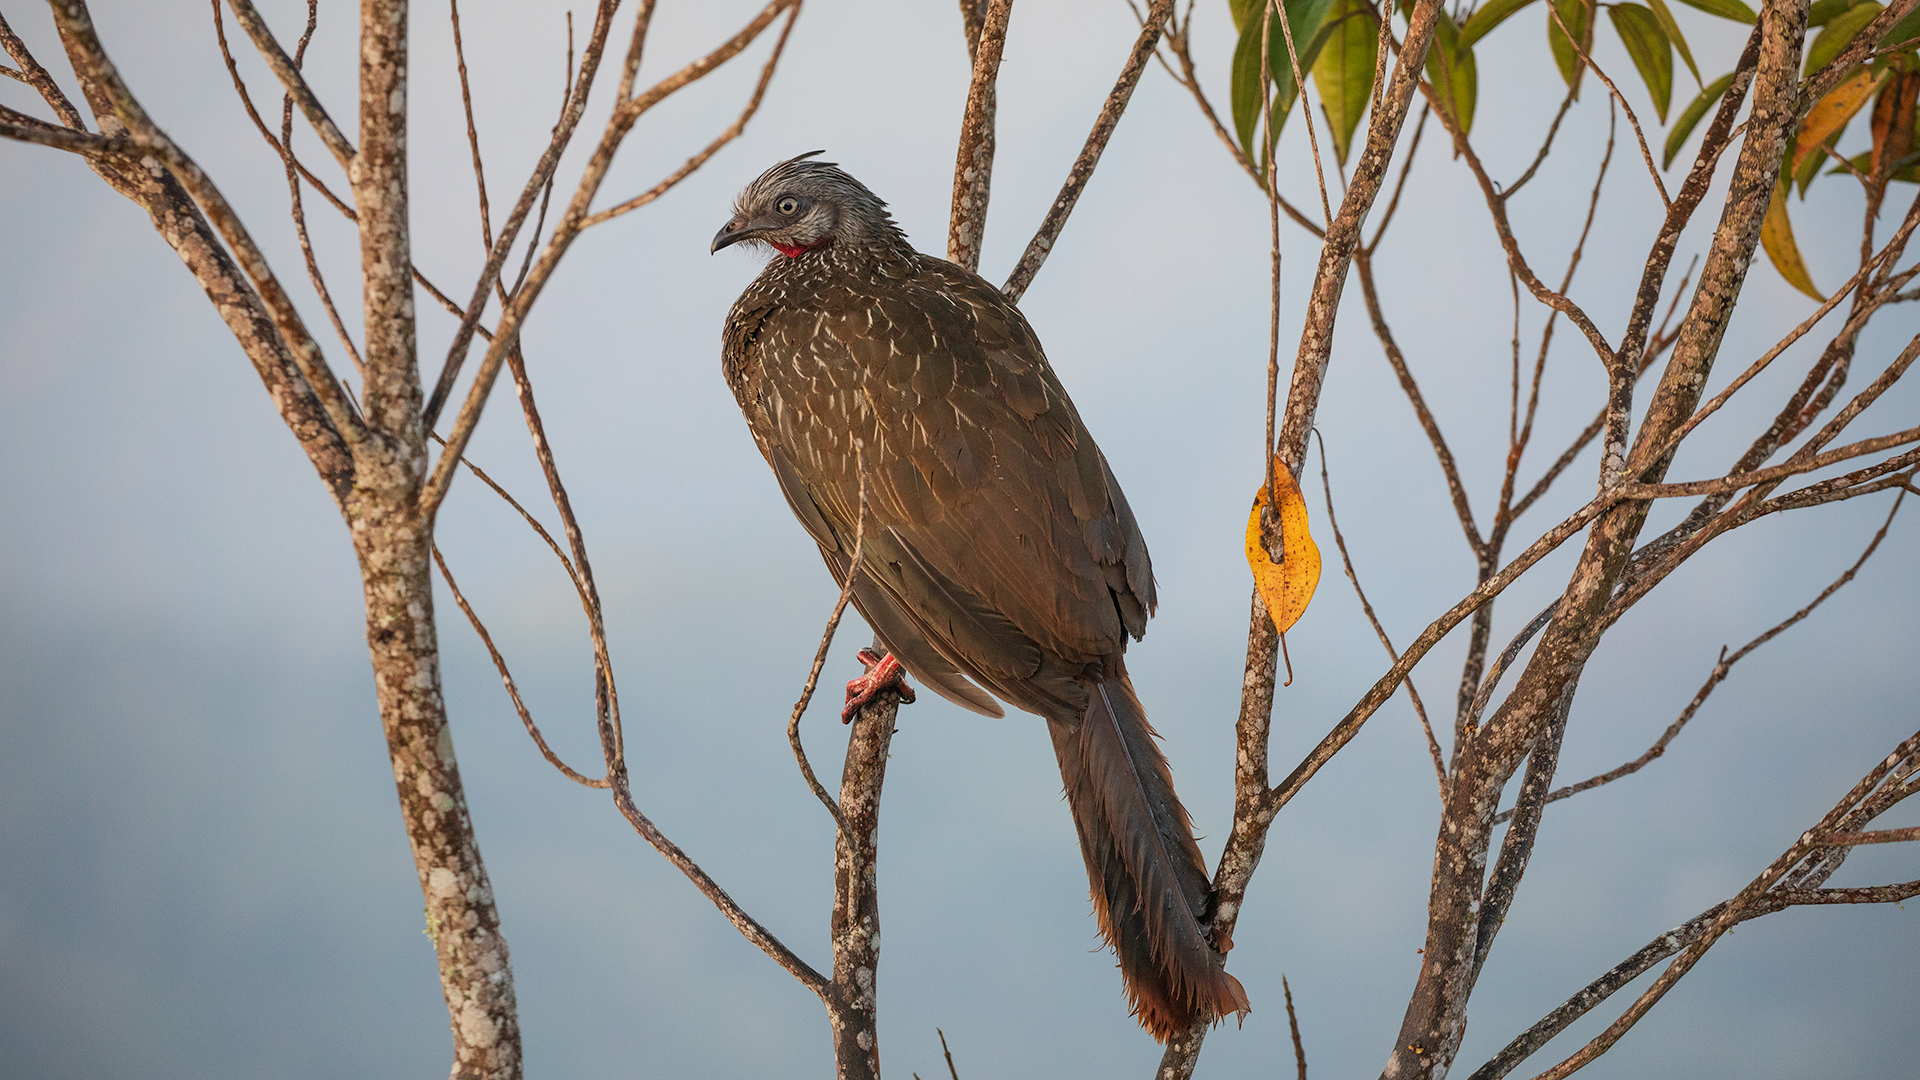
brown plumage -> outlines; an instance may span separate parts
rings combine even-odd
[[[1129,636],[1140,639],[1156,601],[1147,547],[1123,494],[1020,311],[982,278],[951,263],[914,251],[875,195],[837,167],[803,157],[778,164],[746,189],[712,250],[749,240],[779,251],[733,306],[724,329],[723,372],[783,492],[840,583],[851,572],[862,458],[867,472],[869,519],[853,600],[885,648],[925,685],[975,713],[1003,715],[990,693],[1047,720],[1084,856],[1101,931],[1116,950],[1130,1000],[1143,1026],[1162,1042],[1198,1018],[1245,1012],[1246,998],[1210,935],[1214,897],[1188,819],[1121,659]]]

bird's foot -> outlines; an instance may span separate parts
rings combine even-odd
[[[862,648],[857,656],[867,673],[847,683],[845,705],[842,712],[843,723],[850,723],[857,711],[882,690],[892,689],[898,692],[902,703],[913,703],[916,698],[915,692],[907,681],[906,672],[891,654],[883,655],[868,648]]]

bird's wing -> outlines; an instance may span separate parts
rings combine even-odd
[[[839,536],[850,537],[859,502],[853,435],[862,439],[872,520],[866,564],[926,636],[963,669],[996,689],[1036,675],[1045,659],[1076,666],[1122,651],[1127,636],[1141,634],[1155,601],[1146,545],[1118,487],[1025,321],[990,285],[953,265],[928,258],[917,277],[829,299],[822,310],[774,314],[761,326],[761,343],[802,362],[784,365],[764,360],[762,392],[769,428],[817,510]]]
[[[905,664],[912,675],[957,705],[987,717],[1002,717],[1004,712],[993,697],[977,686],[925,638],[919,627],[902,611],[891,594],[866,574],[855,584],[853,603],[886,649]],[[856,537],[842,538],[821,512],[802,479],[783,450],[775,447],[762,447],[791,510],[815,540],[836,583],[845,586]]]

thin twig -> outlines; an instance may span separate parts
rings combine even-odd
[[[473,110],[468,69],[464,54],[462,29],[457,0],[448,0],[458,79],[477,192],[483,250],[490,250],[493,245],[489,200],[484,175],[484,167]]]
[[[1150,57],[1155,53],[1165,23],[1172,17],[1175,0],[1154,0],[1129,55],[1058,195],[1001,291],[1016,304],[1041,268],[1092,174],[1135,89]]]
[[[1857,560],[1808,604],[1729,655],[1724,647],[1710,675],[1679,716],[1647,750],[1637,758],[1604,773],[1554,791],[1547,796],[1547,802],[1554,802],[1609,783],[1635,773],[1664,754],[1668,745],[1686,726],[1717,687],[1728,675],[1733,665],[1758,648],[1802,620],[1842,587],[1851,582],[1885,537],[1907,493],[1902,488],[1885,519]],[[1511,816],[1511,810],[1495,815],[1494,824],[1500,824]]]
[[[949,1069],[950,1080],[959,1080],[956,1067],[944,1036],[944,1032],[936,1027],[936,1032],[939,1037],[946,1063]]]
[[[1730,902],[1719,903],[1670,931],[1661,934],[1572,997],[1507,1045],[1502,1051],[1473,1073],[1470,1080],[1499,1080],[1571,1024],[1659,962],[1693,943],[1728,909]],[[1741,913],[1740,922],[1794,906],[1845,903],[1896,903],[1920,894],[1920,880],[1863,888],[1776,888],[1767,892]]]
[[[1455,119],[1438,103],[1436,92],[1429,84],[1421,83],[1421,90],[1451,136],[1457,156],[1466,162],[1480,186],[1509,265],[1537,300],[1565,314],[1588,339],[1606,369],[1611,370],[1615,362],[1615,350],[1581,307],[1562,293],[1549,289],[1537,276],[1527,262],[1511,229],[1505,203],[1464,132],[1459,129]]]
[[[1625,113],[1635,134],[1645,162],[1665,208],[1671,209],[1672,202],[1641,126],[1631,106],[1615,84],[1591,57],[1588,48],[1580,43],[1579,38],[1568,30],[1556,5],[1548,4],[1550,18],[1567,34],[1569,41],[1573,43],[1581,59],[1607,87],[1613,99]]]
[[[1329,526],[1333,533],[1346,575],[1353,586],[1367,618],[1388,655],[1390,663],[1398,659],[1399,655],[1361,587],[1342,533],[1337,523],[1331,491],[1324,440],[1316,428],[1315,435],[1320,438],[1323,490],[1327,506]],[[1429,717],[1409,674],[1406,683],[1409,694],[1424,733],[1435,769],[1442,800],[1446,793],[1447,771],[1442,751],[1437,742]]]
[[[1283,973],[1283,995],[1296,1062],[1297,1072],[1297,1080],[1307,1080],[1308,1070],[1299,1024],[1287,978]]]
[[[248,34],[267,63],[314,129],[344,171],[351,172],[356,153],[352,144],[337,127],[304,79],[298,65],[285,52],[275,39],[250,0],[228,0],[237,20]]]
[[[612,785],[608,779],[587,777],[568,766],[549,746],[525,704],[502,656],[486,627],[463,595],[448,568],[436,543],[432,548],[433,559],[454,598],[487,649],[515,708],[529,734],[546,760],[570,780],[590,788],[608,788]]]
[[[574,94],[489,253],[433,389],[422,410],[425,428],[433,428],[464,364],[468,347],[508,253],[516,241],[525,219],[533,212],[535,200],[554,175],[560,156],[572,140],[601,60],[617,0],[601,0]],[[462,411],[466,432],[457,424],[449,442],[456,455],[462,451],[505,354],[490,346],[487,357],[493,364],[476,382]],[[452,462],[443,455],[424,493],[433,497],[422,503],[423,508],[436,509],[452,472]],[[517,335],[517,318],[509,320],[504,311],[495,335]]]
[[[336,306],[325,281],[312,246],[300,190],[299,166],[291,151],[293,104],[292,97],[283,95],[281,135],[276,148],[280,153],[289,189],[291,215],[310,282],[319,298],[339,339],[364,383],[368,374],[365,362]],[[294,64],[298,69],[303,63],[306,50],[317,27],[318,0],[308,0],[308,22],[296,50]],[[244,90],[229,54],[226,59],[244,99]],[[217,31],[219,22],[219,0],[213,0]],[[225,40],[221,34],[222,52],[226,53]]]
[[[1533,178],[1549,154],[1560,126],[1577,96],[1577,83],[1570,85],[1558,109],[1540,148],[1530,165],[1516,180],[1502,189],[1500,198],[1510,199]]]
[[[6,21],[4,15],[0,13],[0,44],[21,68],[15,77],[33,87],[53,110],[58,118],[70,129],[81,132],[87,131],[84,119],[49,73],[36,59]]]
[[[530,309],[575,239],[618,149],[639,118],[662,101],[705,76],[743,51],[777,18],[800,0],[772,0],[750,21],[725,42],[636,97],[622,101],[612,113],[561,220],[524,283],[517,288],[501,314],[495,333],[448,437],[449,449],[458,453],[471,437],[498,375]],[[610,0],[603,0],[602,11],[582,60],[581,73],[562,122],[495,246],[465,315],[434,394],[441,401],[451,390],[490,286],[523,217],[548,178],[584,106],[604,43]],[[445,496],[453,476],[454,463],[443,453],[421,490],[420,505],[423,512],[435,512]],[[636,23],[635,51],[645,28]]]
[[[613,789],[616,806],[640,836],[679,869],[740,933],[823,1001],[829,1002],[833,992],[832,983],[790,950],[748,913],[683,850],[667,838],[633,801],[626,766],[621,762],[613,772]]]
[[[1913,841],[1920,840],[1920,827],[1907,827],[1865,832],[1846,832],[1832,831],[1821,835],[1818,839],[1822,845],[1851,846]]]
[[[1323,213],[1323,220],[1330,225],[1333,219],[1311,110],[1306,103],[1306,85],[1291,30],[1290,19],[1285,13],[1279,0],[1267,0],[1268,19],[1277,19],[1281,27],[1290,62],[1291,71],[1306,127]],[[1267,171],[1275,171],[1274,154],[1270,148],[1267,158]],[[1270,133],[1268,141],[1270,147],[1276,142]],[[1262,65],[1264,71],[1266,53],[1262,52]]]
[[[1355,253],[1355,271],[1361,285],[1364,303],[1375,334],[1390,365],[1410,403],[1442,470],[1453,506],[1472,553],[1479,559],[1487,546],[1477,527],[1467,491],[1460,476],[1456,461],[1384,316],[1373,277],[1370,251],[1363,249]]]
[[[1689,943],[1622,1015],[1579,1050],[1539,1076],[1535,1080],[1561,1080],[1611,1048],[1681,978],[1691,970],[1718,939],[1744,917],[1747,909],[1760,899],[1796,865],[1810,857],[1820,856],[1821,838],[1847,817],[1901,761],[1920,751],[1920,734],[1916,734],[1897,747],[1894,753],[1869,772],[1815,827],[1804,832],[1798,841],[1730,901],[1718,915],[1706,922],[1697,938]]]
[[[868,512],[867,495],[867,474],[862,441],[855,441],[859,499],[856,521],[854,548],[845,581],[824,629],[801,694],[790,715],[787,731],[789,742],[801,772],[816,796],[843,831],[846,824],[838,805],[817,778],[803,747],[799,729],[799,723],[812,698],[837,629],[863,569],[864,542]]]
[[[611,208],[589,215],[580,223],[583,229],[597,225],[647,205],[666,193],[703,165],[722,148],[740,136],[757,111],[783,53],[801,9],[797,3],[792,9],[743,111],[732,124],[704,148],[652,188]]]

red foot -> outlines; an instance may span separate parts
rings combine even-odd
[[[883,656],[868,648],[862,648],[857,656],[868,673],[846,683],[846,701],[842,713],[842,723],[849,723],[859,709],[868,703],[876,693],[886,689],[896,690],[904,704],[916,701],[915,692],[907,681],[904,669],[891,655]]]

